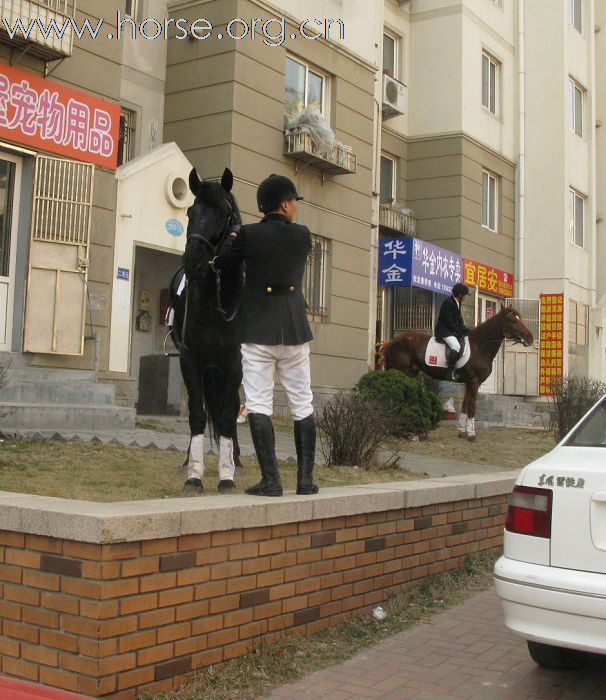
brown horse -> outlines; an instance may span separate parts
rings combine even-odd
[[[519,313],[511,307],[504,307],[495,316],[480,324],[470,332],[469,337],[471,352],[468,362],[456,372],[458,382],[465,384],[466,388],[459,420],[459,437],[475,440],[475,420],[477,396],[480,385],[491,375],[493,361],[505,339],[512,340],[527,347],[533,344],[533,336],[523,322]],[[427,365],[425,361],[426,348],[431,336],[416,332],[406,332],[396,337],[384,345],[382,350],[385,360],[385,369],[397,369],[410,376],[415,376],[421,371],[433,378],[440,380],[447,379],[448,369]]]

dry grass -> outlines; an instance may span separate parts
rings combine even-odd
[[[178,452],[92,443],[49,441],[22,441],[8,440],[0,445],[0,491],[16,492],[102,502],[171,498],[180,496],[184,479],[179,467],[186,455]],[[343,467],[335,468],[317,467],[314,474],[320,487],[338,486],[417,479],[418,475],[399,469],[372,471]],[[244,473],[236,479],[240,492],[260,479],[259,469],[255,458],[243,458]],[[217,458],[211,456],[206,459],[205,495],[215,495],[218,481]],[[296,486],[296,464],[281,463],[282,480],[286,489],[294,490]]]
[[[454,421],[451,425],[440,426],[429,434],[426,440],[415,441],[405,440],[394,442],[393,446],[402,451],[427,456],[432,456],[476,464],[492,464],[503,470],[511,470],[520,468],[554,448],[556,441],[553,435],[543,430],[493,427],[478,429],[475,443],[458,438],[457,425]]]
[[[206,697],[215,700],[248,700],[265,696],[274,688],[291,683],[312,672],[338,664],[385,638],[402,631],[440,611],[459,603],[476,593],[487,588],[492,583],[492,570],[498,553],[490,552],[471,558],[458,568],[448,572],[430,577],[392,598],[383,606],[388,615],[384,621],[377,621],[368,613],[356,616],[349,621],[306,637],[290,634],[272,645],[261,643],[247,655],[230,661],[219,667],[209,667],[199,672],[190,683],[175,692],[153,696],[153,700],[199,700]]]

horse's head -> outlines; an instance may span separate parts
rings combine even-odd
[[[188,278],[204,276],[208,268],[208,263],[215,255],[222,242],[232,226],[241,223],[240,214],[236,201],[231,192],[234,182],[232,171],[226,168],[220,182],[200,179],[195,168],[190,173],[189,186],[196,199],[187,212],[188,219],[187,242],[184,257],[185,270]]]
[[[502,331],[506,339],[513,340],[524,345],[522,346],[527,347],[532,345],[534,341],[532,334],[523,322],[518,311],[512,307],[503,307],[499,313]]]

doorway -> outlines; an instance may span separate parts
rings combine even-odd
[[[11,351],[14,307],[16,254],[19,211],[19,202],[21,187],[22,159],[11,154],[0,152],[0,351]]]

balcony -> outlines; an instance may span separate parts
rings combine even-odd
[[[77,0],[0,0],[0,16],[3,20],[0,24],[0,42],[21,50],[21,52],[41,58],[46,61],[58,60],[72,55],[73,46],[74,29],[70,21],[75,18]]]
[[[395,205],[380,204],[379,213],[379,223],[381,227],[409,236],[415,236],[416,220],[409,209]]]
[[[298,128],[285,131],[285,147],[284,154],[291,157],[300,162],[312,165],[316,169],[330,175],[353,174],[357,172],[357,159],[349,147],[342,145],[335,145],[330,152],[323,152],[315,145],[309,132]]]

